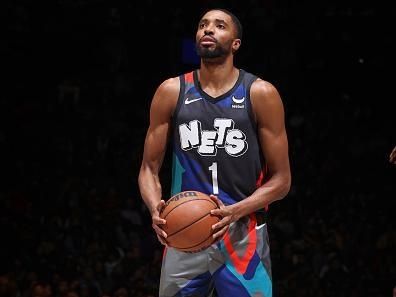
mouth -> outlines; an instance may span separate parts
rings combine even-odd
[[[206,35],[200,39],[200,44],[203,46],[208,46],[215,45],[217,42],[218,41],[214,38],[207,35]]]

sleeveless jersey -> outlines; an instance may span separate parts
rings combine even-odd
[[[257,134],[257,129],[253,116],[250,98],[250,87],[257,77],[240,69],[238,79],[233,88],[221,96],[214,98],[203,91],[199,83],[197,70],[180,76],[180,92],[173,118],[173,133],[172,137],[173,145],[172,192],[172,196],[182,191],[194,190],[209,194],[215,194],[222,200],[224,204],[229,205],[241,200],[250,195],[261,185],[264,177],[265,165],[262,155]]]

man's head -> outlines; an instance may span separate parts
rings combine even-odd
[[[198,55],[202,58],[217,58],[226,56],[232,53],[233,54],[239,49],[242,37],[242,25],[236,16],[227,10],[223,9],[211,9],[204,13],[199,22],[196,37],[196,46]]]

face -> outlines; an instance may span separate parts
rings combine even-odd
[[[196,35],[196,46],[198,55],[202,58],[218,58],[226,56],[238,50],[241,42],[236,36],[236,28],[230,16],[222,11],[217,10],[213,10],[208,12],[203,16],[198,25],[198,29]]]

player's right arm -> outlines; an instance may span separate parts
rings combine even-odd
[[[395,164],[396,166],[396,146],[395,146],[392,151],[389,157],[389,162]]]
[[[178,78],[171,78],[162,83],[155,92],[150,109],[150,123],[145,140],[143,157],[138,180],[140,192],[143,199],[150,212],[152,219],[152,225],[161,243],[166,244],[165,239],[167,234],[158,226],[167,222],[159,217],[159,212],[165,203],[162,199],[162,190],[159,178],[159,173],[165,153],[168,139],[170,134],[172,116],[176,106],[180,88],[180,83]]]

